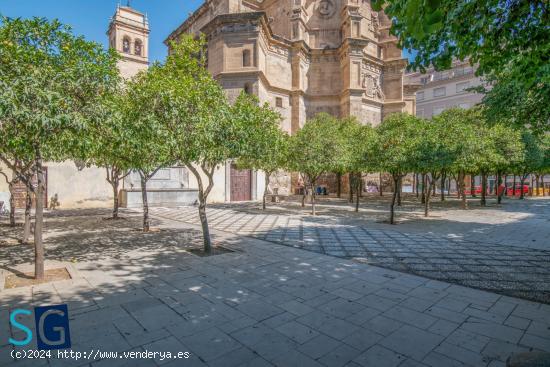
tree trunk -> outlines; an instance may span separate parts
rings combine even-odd
[[[507,187],[508,175],[505,174],[504,177],[504,196],[508,196],[507,193]]]
[[[416,180],[416,173],[413,173],[413,180],[412,189],[412,193],[415,194]]]
[[[462,209],[467,209],[468,207],[467,199],[465,193],[465,173],[462,171],[460,172],[459,173],[458,181],[459,185],[459,190],[462,202]]]
[[[470,175],[470,181],[471,193],[471,197],[475,198],[476,197],[475,188],[475,175],[471,174],[473,175]]]
[[[355,211],[358,212],[359,210],[360,199],[361,195],[359,194],[362,190],[362,181],[360,178],[361,177],[359,173],[359,178],[357,185],[356,183],[357,191],[356,196]]]
[[[111,184],[113,191],[113,205],[112,218],[114,219],[118,219],[119,209],[119,200],[118,193],[119,183],[119,179],[117,175],[117,177],[113,177]]]
[[[147,179],[144,174],[140,170],[139,175],[140,173],[141,183],[142,200],[143,208],[143,232],[149,232],[150,228],[150,223],[148,207],[147,190]]]
[[[380,171],[379,176],[379,195],[382,196],[383,196],[383,192],[382,179],[382,174]]]
[[[307,191],[305,186],[304,184],[302,195],[301,206],[304,207],[305,207],[306,195]]]
[[[312,191],[311,192],[311,213],[314,217],[316,215],[315,200],[315,192],[314,187],[315,183],[312,183],[311,186]]]
[[[516,176],[514,173],[513,180],[513,195],[515,198],[516,194]]]
[[[540,184],[540,174],[537,174],[536,177],[536,196],[539,196]]]
[[[397,190],[393,190],[392,199],[390,209],[390,224],[394,225],[395,210],[395,206],[397,195]],[[393,176],[394,186],[398,186],[397,185],[399,178],[398,176],[392,175]]]
[[[349,203],[353,203],[353,183],[354,177],[353,173],[348,173],[349,193],[349,197],[348,199]]]
[[[531,184],[529,190],[529,194],[532,198],[533,194],[534,182],[534,178],[532,174],[530,175],[531,179]]]
[[[442,172],[441,175],[440,184],[440,188],[441,192],[440,195],[442,203],[444,200],[445,202],[445,187],[446,177],[446,173]]]
[[[203,239],[204,249],[205,253],[212,253],[212,246],[209,229],[206,212],[206,199],[201,191],[199,193],[199,215],[201,223],[203,234]]]
[[[419,179],[419,175],[417,172],[415,175],[415,180],[416,184],[415,182],[416,197],[419,198],[419,188],[420,184]]]
[[[520,176],[520,199],[524,200],[523,199],[525,198],[524,191],[524,183],[527,177],[527,175],[524,175]]]
[[[395,189],[397,190],[397,204],[398,206],[402,206],[401,194],[402,190],[402,177],[400,177],[398,181],[397,186]]]
[[[482,172],[481,175],[481,197],[480,202],[481,206],[485,207],[486,206],[486,202],[487,182],[487,174]]]
[[[422,175],[422,195],[420,201],[421,204],[425,204],[426,202],[426,175],[424,172]]]
[[[337,198],[341,198],[341,173],[337,173],[336,175],[337,179]]]
[[[15,182],[14,178],[11,179],[13,180],[9,183],[10,201],[10,214],[9,218],[11,227],[15,227],[16,225],[15,212],[16,211],[15,204],[14,188]]]
[[[263,196],[262,201],[262,210],[266,210],[266,200],[268,192],[269,183],[270,179],[270,173],[266,172],[265,173],[265,184]]]
[[[43,280],[45,275],[44,266],[44,249],[42,233],[43,229],[44,192],[44,188],[45,184],[44,179],[44,175],[42,163],[42,158],[40,153],[37,148],[36,155],[36,166],[37,182],[35,203],[36,201],[35,216],[34,243],[35,245],[35,279],[39,280]]]
[[[201,175],[197,169],[193,164],[186,163],[187,168],[192,172],[195,177],[197,181],[198,186],[199,210],[199,216],[201,223],[203,235],[203,239],[204,249],[205,253],[211,253],[212,249],[212,245],[211,240],[207,218],[206,211],[206,206],[207,198],[213,186],[213,176],[214,168],[207,169],[201,165],[201,169],[206,175],[208,179],[208,184],[206,190],[204,189],[203,182]]]
[[[23,231],[22,242],[24,243],[28,243],[28,240],[30,236],[31,228],[31,221],[32,199],[32,192],[28,189],[27,189],[25,201],[25,209],[24,222]]]
[[[500,187],[502,184],[502,176],[501,172],[497,172],[496,174],[497,182],[496,187],[497,185],[497,204],[501,204],[502,202],[502,197],[504,193],[506,191],[505,184],[502,191],[500,193],[499,191]]]
[[[545,174],[541,175],[541,181],[542,195],[544,198],[545,194],[545,186],[544,179],[544,175]]]
[[[430,200],[432,192],[432,188],[435,188],[435,179],[432,175],[431,180],[427,175],[426,177],[426,186],[425,190],[426,192],[425,196],[424,211],[424,216],[428,218],[430,206]]]

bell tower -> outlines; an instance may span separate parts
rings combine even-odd
[[[149,29],[148,20],[146,15],[132,8],[129,6],[122,6],[118,5],[115,13],[110,21],[107,33],[109,40],[109,47],[115,49],[122,57],[118,64],[120,72],[123,78],[131,78],[140,71],[148,68],[149,63],[148,58],[148,53]]]

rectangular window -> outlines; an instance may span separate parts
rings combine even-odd
[[[425,96],[424,97],[424,93],[422,90],[421,92],[417,92],[416,97],[417,95],[417,101],[421,101],[424,100]]]
[[[441,87],[439,88],[435,88],[433,91],[433,96],[436,97],[441,97],[446,95],[446,89],[445,87]]]
[[[468,81],[460,83],[458,83],[456,85],[456,93],[462,93],[466,92],[466,89],[470,87],[470,82]]]
[[[354,21],[353,24],[353,33],[352,37],[360,37],[360,22]]]
[[[283,99],[280,97],[276,97],[276,107],[282,108],[283,106]]]

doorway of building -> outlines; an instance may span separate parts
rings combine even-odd
[[[25,184],[19,181],[14,185],[14,189],[15,207],[18,209],[24,209],[26,205],[27,189]],[[44,171],[44,180],[45,184],[44,197],[44,207],[47,208],[48,206],[48,192],[47,188],[48,178],[47,180],[48,174],[47,167],[43,167]],[[37,184],[37,178],[35,174],[32,181],[33,185],[36,186]],[[32,206],[35,207],[35,199],[33,198]]]
[[[247,169],[238,170],[235,164],[231,164],[230,173],[230,201],[234,202],[237,201],[247,201],[251,200],[251,194],[252,174],[251,170]]]

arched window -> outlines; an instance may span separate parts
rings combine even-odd
[[[128,37],[124,37],[123,40],[122,51],[125,53],[130,53],[130,39]]]
[[[134,54],[140,56],[142,55],[142,44],[141,40],[137,39],[136,38],[134,45]]]
[[[249,83],[245,83],[244,88],[244,92],[247,94],[252,94],[252,85]]]
[[[251,66],[251,54],[250,50],[244,50],[242,54],[243,62],[243,67],[247,67]]]

